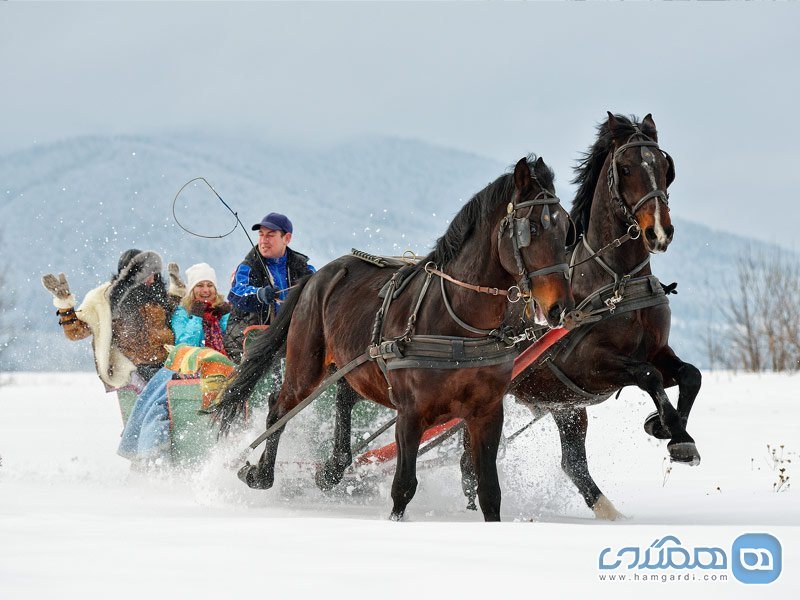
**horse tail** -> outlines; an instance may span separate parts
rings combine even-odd
[[[215,410],[216,418],[219,422],[221,435],[227,434],[231,426],[244,411],[248,399],[259,381],[285,352],[285,345],[293,314],[303,290],[312,275],[308,275],[299,281],[281,305],[280,310],[267,331],[255,339],[247,348],[242,361],[221,393],[221,398]]]

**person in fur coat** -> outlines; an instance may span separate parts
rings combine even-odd
[[[74,341],[91,337],[97,373],[109,391],[131,385],[141,388],[162,365],[167,355],[165,344],[173,344],[174,338],[168,323],[175,306],[186,291],[179,279],[177,265],[170,264],[170,289],[169,294],[162,278],[162,259],[157,253],[132,249],[121,254],[118,264],[118,271],[110,280],[87,293],[81,306],[76,309],[76,300],[63,273],[58,276],[47,274],[42,277],[43,286],[52,294],[60,324],[67,338]]]

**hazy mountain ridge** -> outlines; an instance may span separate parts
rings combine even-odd
[[[171,203],[178,189],[191,178],[205,176],[248,227],[271,209],[288,214],[295,224],[294,248],[308,254],[317,267],[355,247],[386,254],[397,254],[408,248],[424,253],[446,228],[449,220],[472,195],[507,170],[520,157],[510,157],[506,165],[474,155],[410,140],[372,136],[321,149],[288,148],[250,141],[183,135],[157,137],[130,136],[84,137],[32,148],[0,158],[0,236],[0,246],[7,263],[16,339],[1,369],[92,369],[90,344],[66,342],[57,325],[50,299],[38,281],[44,272],[66,272],[78,298],[109,277],[121,252],[130,247],[158,250],[167,261],[174,260],[183,268],[197,261],[210,262],[222,283],[249,248],[240,230],[223,239],[201,239],[187,234],[175,224]],[[653,258],[653,270],[664,282],[679,281],[679,296],[671,296],[673,311],[673,344],[682,356],[702,364],[700,337],[708,320],[717,320],[716,302],[725,298],[724,283],[735,274],[735,258],[744,246],[767,247],[760,243],[688,222],[675,215],[676,240],[665,255]],[[175,205],[182,224],[204,234],[222,234],[235,222],[208,189],[194,183]],[[561,186],[572,174],[557,173]]]

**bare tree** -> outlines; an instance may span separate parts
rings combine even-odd
[[[4,364],[3,357],[7,352],[12,337],[11,332],[11,324],[12,296],[8,293],[7,280],[7,268],[5,264],[0,263],[0,365]],[[2,372],[2,366],[0,366],[0,386],[7,380]],[[3,233],[0,229],[0,249],[3,245]]]
[[[769,255],[761,254],[754,256],[749,249],[737,259],[737,281],[731,292],[724,312],[728,323],[722,335],[723,343],[728,349],[726,366],[736,369],[740,368],[749,371],[759,371],[769,369],[776,371],[800,370],[800,266],[796,259],[777,252]],[[709,329],[707,344],[708,359],[713,362],[721,354]]]

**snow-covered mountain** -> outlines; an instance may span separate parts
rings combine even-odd
[[[486,158],[416,141],[373,136],[330,147],[311,149],[242,140],[182,135],[155,137],[81,137],[0,157],[0,242],[13,309],[2,318],[14,328],[15,337],[0,370],[92,369],[89,343],[67,343],[57,326],[50,298],[39,282],[42,273],[65,271],[78,298],[113,274],[119,254],[127,248],[153,249],[184,267],[201,260],[211,263],[223,281],[250,247],[239,229],[223,239],[204,239],[187,234],[173,219],[173,198],[184,183],[200,175],[207,179],[248,227],[272,210],[289,214],[295,225],[293,247],[309,255],[317,267],[355,247],[384,254],[398,254],[407,249],[425,252],[465,201],[520,158],[508,156],[508,166]],[[683,357],[703,365],[701,336],[708,320],[718,318],[716,304],[724,295],[721,284],[733,275],[735,257],[746,244],[760,244],[674,217],[676,238],[668,253],[653,260],[656,273],[665,281],[680,281],[679,296],[671,296],[674,316],[673,344]],[[236,220],[200,181],[188,186],[175,205],[178,220],[189,229],[207,235],[220,235],[230,230]],[[559,173],[557,185],[566,205],[572,193],[567,184],[570,173]]]

